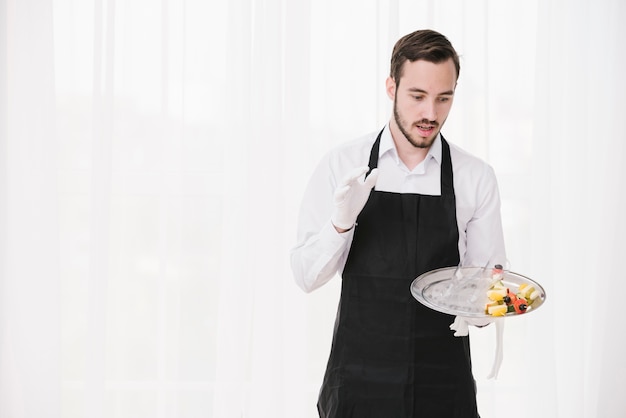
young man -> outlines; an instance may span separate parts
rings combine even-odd
[[[290,257],[296,281],[307,293],[324,284],[339,272],[342,278],[341,297],[329,360],[318,402],[319,417],[375,417],[478,418],[467,332],[455,333],[449,326],[460,319],[428,309],[413,299],[410,292],[411,282],[422,273],[439,268],[459,265],[478,266],[502,264],[505,259],[498,187],[493,170],[489,165],[446,141],[440,131],[451,109],[460,69],[458,55],[446,37],[432,30],[420,30],[405,36],[396,43],[392,54],[390,75],[386,82],[386,91],[393,104],[393,116],[382,130],[341,146],[327,154],[317,168],[305,192],[299,221],[298,242]]]

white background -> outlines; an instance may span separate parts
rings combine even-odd
[[[537,279],[547,289],[547,304],[532,315],[506,320],[504,362],[498,380],[486,380],[495,347],[494,327],[472,331],[472,349],[482,418],[623,418],[626,371],[621,319],[626,199],[624,156],[626,73],[626,3],[619,0],[456,0],[434,1],[383,0],[221,1],[189,0],[0,0],[0,418],[151,417],[316,417],[315,403],[329,351],[340,281],[336,279],[310,295],[298,290],[288,264],[302,191],[318,159],[333,146],[384,126],[391,106],[384,92],[391,48],[399,37],[418,28],[432,28],[447,35],[461,55],[461,73],[455,103],[444,132],[448,139],[491,163],[499,179],[508,256],[513,270]]]

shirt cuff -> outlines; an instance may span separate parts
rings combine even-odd
[[[330,220],[323,226],[323,227],[320,233],[320,238],[323,242],[328,243],[328,249],[331,250],[331,255],[336,254],[337,250],[343,248],[347,243],[351,242],[354,232],[355,227],[354,226],[349,230],[340,234]]]

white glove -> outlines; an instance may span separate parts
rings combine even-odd
[[[497,379],[497,378],[502,361],[503,357],[503,342],[504,322],[502,318],[500,318],[495,322],[496,330],[496,351],[493,364],[490,373],[487,377],[487,379]]]
[[[496,319],[488,318],[478,318],[464,317],[456,316],[454,322],[450,325],[450,329],[455,331],[454,336],[467,336],[469,332],[468,326],[471,325],[478,327],[483,327],[488,325]]]
[[[335,191],[334,196],[334,203],[335,207],[331,219],[334,226],[338,228],[348,230],[353,227],[359,214],[365,205],[369,197],[370,193],[376,182],[378,175],[378,169],[373,169],[366,179],[361,178],[369,169],[369,167],[360,167],[353,170],[344,178]]]

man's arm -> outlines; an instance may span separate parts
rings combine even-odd
[[[484,170],[476,189],[475,210],[473,215],[466,227],[466,251],[462,263],[467,266],[482,266],[486,264],[492,268],[495,264],[507,265],[501,214],[501,203],[496,176],[491,166],[485,165]]]
[[[309,292],[324,284],[343,268],[352,239],[354,225],[359,214],[365,205],[378,177],[378,170],[374,169],[366,178],[365,174],[370,170],[366,165],[351,170],[336,184],[333,170],[327,160],[323,160],[310,181],[305,193],[300,214],[298,233],[298,243],[291,253],[291,263],[296,281],[304,291]]]
[[[337,272],[342,270],[352,238],[352,231],[340,234],[335,228],[331,221],[333,210],[333,195],[337,185],[330,164],[331,163],[327,155],[316,168],[305,190],[300,210],[297,231],[297,242],[290,255],[292,269],[296,283],[306,292],[310,292],[318,288],[330,280]]]

